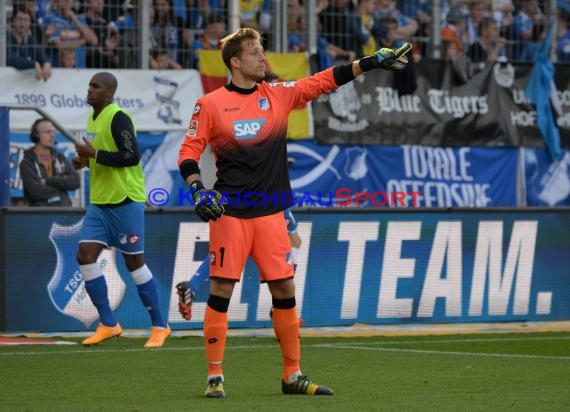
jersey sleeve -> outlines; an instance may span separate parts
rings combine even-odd
[[[329,93],[338,87],[333,74],[333,67],[296,81],[277,83],[270,86],[279,88],[279,94],[283,104],[288,111],[290,111],[301,105],[313,100],[325,93]]]
[[[180,149],[178,163],[179,167],[185,160],[193,160],[197,163],[199,163],[200,158],[208,143],[211,134],[210,131],[213,126],[213,122],[205,104],[204,103],[203,99],[199,99],[194,108],[186,133],[185,137]]]

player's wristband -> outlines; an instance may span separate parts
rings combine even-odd
[[[180,171],[181,175],[186,182],[187,177],[193,174],[199,174],[200,170],[197,162],[191,159],[188,159],[183,161],[183,162],[180,166]]]
[[[367,56],[359,60],[359,65],[362,71],[365,72],[369,71],[377,67],[377,60],[376,56]]]
[[[355,79],[352,69],[352,62],[344,65],[335,66],[333,70],[333,75],[337,84],[339,87]]]

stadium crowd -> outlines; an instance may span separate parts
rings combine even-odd
[[[152,0],[149,12],[149,27],[141,31],[141,0],[12,0],[8,9],[6,64],[21,70],[35,68],[37,79],[48,80],[52,67],[67,68],[141,68],[141,37],[148,35],[149,47],[149,69],[169,69],[198,68],[197,50],[219,49],[220,40],[227,32],[228,0]],[[552,12],[549,1],[543,0],[316,0],[318,69],[330,67],[338,60],[350,60],[369,54],[380,46],[397,47],[407,40],[415,44],[413,59],[416,63],[423,57],[441,57],[445,59],[465,58],[474,63],[490,61],[532,61],[538,45],[545,35]],[[258,29],[265,34],[266,51],[275,48],[275,2],[268,0],[240,0],[241,25]],[[306,7],[301,0],[287,0],[287,47],[290,52],[306,51],[308,30]],[[568,29],[570,2],[558,0],[556,54],[557,62],[570,62],[570,33]],[[441,41],[438,51],[432,47],[434,30],[439,31]],[[433,24],[433,10],[440,10],[439,26]]]

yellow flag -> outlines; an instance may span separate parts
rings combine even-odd
[[[199,72],[200,72],[204,93],[207,93],[225,85],[227,82],[228,71],[221,57],[221,51],[217,50],[198,50]]]
[[[270,71],[278,77],[279,81],[293,81],[309,75],[310,73],[309,61],[306,53],[274,53],[268,52],[266,55]],[[313,129],[312,114],[309,103],[303,107],[293,110],[289,116],[287,138],[292,139],[302,139],[307,138],[313,135]]]

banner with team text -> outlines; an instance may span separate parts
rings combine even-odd
[[[171,70],[165,71],[143,70],[108,70],[117,78],[118,86],[115,96],[115,102],[131,113],[138,130],[163,132],[177,130],[185,130],[196,100],[203,94],[199,72],[195,70]],[[4,104],[12,104],[29,107],[36,106],[45,111],[70,131],[81,131],[85,129],[88,115],[91,107],[86,100],[88,85],[92,76],[101,70],[89,69],[76,70],[72,69],[53,69],[51,78],[47,81],[35,81],[33,71],[18,71],[10,67],[0,67],[0,107]],[[29,131],[31,124],[39,116],[36,112],[28,110],[10,110],[10,131]]]
[[[295,278],[297,310],[306,327],[363,324],[450,323],[570,320],[570,277],[568,273],[570,207],[531,210],[463,209],[420,211],[409,209],[374,211],[370,209],[348,209],[331,212],[294,210],[303,243],[298,256]],[[69,209],[68,213],[43,208],[34,210],[0,209],[0,229],[10,241],[3,244],[3,286],[0,290],[0,331],[15,332],[37,331],[48,332],[93,330],[97,324],[97,314],[87,294],[75,258],[83,209]],[[204,259],[221,252],[209,249],[209,226],[188,210],[146,212],[145,261],[153,273],[163,311],[173,329],[201,329],[209,291],[207,282],[197,289],[190,322],[184,321],[179,314],[175,284],[190,278]],[[150,328],[150,320],[122,258],[112,249],[101,254],[99,261],[107,281],[111,304],[120,323],[126,329]],[[271,300],[266,284],[260,284],[256,265],[249,259],[240,282],[236,283],[228,312],[231,328],[271,328],[270,312]]]
[[[536,112],[524,95],[524,89],[532,66],[528,64],[492,64],[462,84],[450,63],[440,60],[423,59],[416,67],[417,77],[417,89],[411,95],[402,90],[402,74],[374,69],[330,94],[321,96],[313,105],[315,136],[317,142],[324,144],[409,144],[439,146],[516,146],[543,147],[543,141],[536,124]],[[561,113],[556,115],[563,147],[570,147],[570,65],[555,65],[555,81]]]
[[[481,148],[477,147],[447,148],[424,146],[388,146],[317,145],[307,141],[288,143],[288,153],[295,161],[289,172],[292,188],[297,200],[296,206],[316,206],[421,207],[460,207],[517,206],[517,188],[518,148]]]

